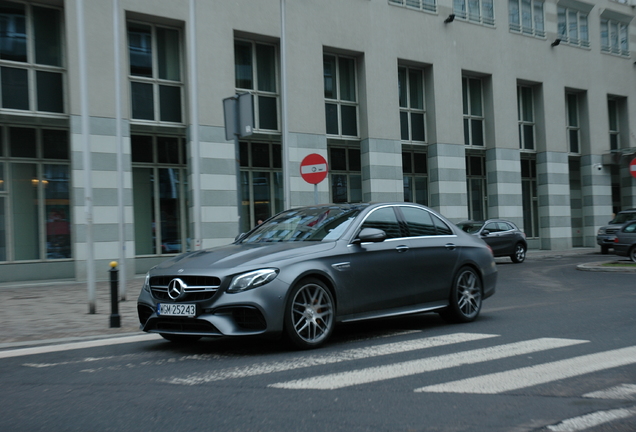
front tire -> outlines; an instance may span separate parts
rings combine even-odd
[[[483,290],[481,279],[475,270],[470,267],[462,267],[458,272],[454,279],[453,285],[451,289],[449,301],[449,306],[440,312],[441,317],[449,322],[462,323],[471,322],[475,320],[479,314],[482,306]]]
[[[607,255],[609,251],[609,247],[607,246],[601,245],[601,254],[606,255]]]
[[[318,347],[327,341],[331,334],[335,325],[335,310],[333,298],[329,290],[323,282],[315,278],[310,277],[302,280],[295,285],[290,294],[285,311],[284,323],[286,335],[293,345],[301,349],[310,349]]]
[[[514,253],[510,256],[511,260],[515,263],[523,263],[526,257],[526,248],[523,244],[519,243],[515,246],[515,249]]]

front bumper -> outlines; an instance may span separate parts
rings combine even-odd
[[[182,302],[196,304],[196,317],[184,317],[164,316],[157,314],[157,304],[162,303],[176,303],[172,301],[155,299],[149,290],[142,288],[137,307],[141,330],[153,333],[206,336],[215,337],[232,336],[279,335],[282,331],[286,297],[289,286],[279,278],[263,286],[239,293],[228,293],[223,289],[219,289],[209,300],[189,301]]]

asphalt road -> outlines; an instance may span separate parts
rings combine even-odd
[[[190,346],[175,345],[151,336],[31,348],[0,351],[0,431],[454,431],[636,431],[636,274],[577,272],[576,264],[600,259],[592,255],[531,259],[519,265],[500,260],[498,293],[485,302],[481,317],[472,324],[448,325],[435,314],[339,326],[330,344],[321,349],[307,352],[292,351],[281,344],[258,340],[205,340]]]

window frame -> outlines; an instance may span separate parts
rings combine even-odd
[[[495,9],[493,0],[453,0],[453,5],[452,7],[453,13],[457,19],[464,21],[483,25],[493,27],[495,26]],[[471,13],[471,4],[473,4],[478,3],[478,14]],[[490,16],[489,16],[483,12],[490,10],[491,12]]]
[[[488,198],[487,181],[486,160],[484,152],[472,152],[466,154],[466,180],[467,204],[468,218],[472,220],[488,220]],[[475,217],[475,210],[473,205],[478,199],[483,209],[483,213],[482,217]],[[473,181],[478,181],[481,192],[481,197],[474,197],[472,188]],[[480,173],[473,172],[472,166],[473,168],[472,159],[479,158]]]
[[[609,137],[610,151],[615,151],[620,150],[621,145],[620,120],[620,115],[619,100],[616,98],[608,97],[607,104],[608,102],[608,129]],[[615,124],[613,124],[613,119]]]
[[[26,61],[0,59],[0,84],[1,81],[2,70],[9,69],[26,70],[27,95],[28,109],[3,107],[2,86],[0,86],[0,111],[13,114],[42,117],[57,118],[68,118],[67,75],[66,65],[67,61],[64,11],[61,7],[23,2],[14,2],[24,7],[26,48]],[[37,62],[35,40],[36,29],[34,8],[54,10],[58,12],[59,24],[59,45],[60,66],[52,65]],[[38,73],[48,73],[59,74],[61,86],[60,92],[61,111],[47,111],[39,109]]]
[[[567,150],[570,155],[581,155],[581,126],[580,103],[580,98],[578,93],[572,92],[566,92],[566,118]],[[574,133],[576,136],[576,148],[574,148],[574,143],[571,141]],[[575,119],[572,118],[572,109],[575,108]]]
[[[630,53],[629,48],[629,24],[614,19],[601,17],[600,22],[601,52],[625,57],[629,57]]]
[[[130,95],[130,120],[132,124],[173,125],[177,125],[182,126],[187,123],[185,105],[186,97],[185,93],[184,42],[183,29],[178,27],[158,24],[152,22],[129,19],[126,22],[126,31],[128,47],[127,56],[128,65],[127,72]],[[130,57],[131,57],[130,24],[140,26],[146,26],[150,27],[151,37],[151,57],[152,76],[149,77],[132,74]],[[179,80],[173,80],[165,78],[160,78],[159,55],[157,29],[164,29],[178,32],[178,43],[179,51],[178,55],[179,67]],[[134,114],[133,83],[152,85],[153,119],[134,118]],[[178,88],[180,93],[179,101],[180,105],[180,121],[162,120],[161,115],[162,106],[161,103],[161,88]]]
[[[362,171],[360,150],[359,146],[355,147],[351,145],[333,144],[328,144],[328,161],[330,169],[329,172],[329,186],[330,202],[337,203],[354,203],[363,202],[362,179]],[[346,179],[346,201],[336,201],[334,195],[334,189],[337,187],[334,183],[337,176],[344,176]],[[344,149],[345,153],[346,170],[337,169],[333,161],[332,150],[336,149]],[[360,199],[356,200],[352,199],[352,178],[359,178],[360,190]],[[352,152],[357,152],[359,159],[356,163],[361,167],[358,171],[351,164]]]
[[[437,0],[388,0],[388,4],[396,6],[401,6],[409,9],[420,10],[418,11],[437,13]]]
[[[578,10],[574,8],[557,5],[557,36],[561,41],[570,45],[585,48],[590,48],[589,29],[589,13],[584,11]],[[570,33],[575,27],[576,29],[577,38],[570,37]],[[582,29],[585,29],[586,39],[581,39]],[[576,20],[576,24],[572,23],[573,15]]]
[[[239,43],[250,44],[251,50],[252,88],[239,87],[235,71],[235,89],[237,93],[252,93],[254,101],[254,132],[269,133],[281,133],[281,111],[280,84],[279,55],[279,49],[276,44],[241,38],[234,38],[234,49],[236,54],[237,41]],[[276,88],[274,92],[259,89],[259,69],[257,47],[258,45],[270,47],[274,49],[274,84]],[[261,113],[259,107],[259,101],[261,97],[274,98],[276,101],[276,129],[267,129],[261,127]],[[237,66],[235,57],[234,65]]]
[[[426,103],[426,95],[425,74],[423,69],[401,65],[398,65],[398,72],[399,100],[400,122],[400,136],[403,143],[427,143],[427,133],[428,129]],[[411,72],[418,73],[419,75],[421,91],[421,108],[413,107],[412,87]],[[423,119],[422,124],[422,132],[423,140],[419,140],[413,139],[414,132],[413,119],[413,115],[421,115]],[[404,92],[406,99],[406,104],[402,105],[402,91],[400,78],[402,70],[404,73],[406,88]],[[402,133],[404,126],[402,119],[402,114],[406,114],[406,126],[408,134],[407,140]]]
[[[464,143],[466,147],[470,147],[482,149],[486,147],[486,123],[485,112],[484,89],[484,84],[483,79],[477,77],[467,76],[462,76],[462,83],[463,111],[464,137]],[[481,115],[475,114],[474,115],[471,95],[474,90],[470,83],[479,82],[479,93]],[[481,140],[482,144],[474,144],[475,135],[473,130],[475,122],[481,123]]]
[[[545,38],[546,34],[545,29],[545,23],[544,0],[508,0],[509,14],[509,28],[511,32],[541,38]],[[524,20],[525,4],[530,4],[530,27],[524,25]],[[514,23],[513,6],[514,4],[516,7],[518,22]],[[540,30],[538,24],[539,22],[542,28]]]
[[[519,137],[519,148],[524,151],[536,151],[536,124],[535,111],[534,90],[532,86],[519,84],[517,88],[518,127]],[[528,118],[525,108],[527,106],[524,94],[524,90],[529,91],[530,105],[530,120],[526,120],[523,118]],[[526,141],[526,136],[525,131],[527,127],[530,127],[532,131],[532,142],[529,147]]]
[[[403,177],[404,199],[405,202],[411,202],[426,205],[430,202],[430,193],[428,179],[428,168],[427,153],[425,149],[419,149],[412,147],[403,146],[402,151],[402,165]],[[415,154],[424,155],[424,168],[423,172],[417,170],[415,160]],[[423,180],[426,186],[424,191],[425,199],[423,200],[417,200],[418,196],[422,191],[418,187],[418,179]],[[404,163],[407,157],[409,161],[408,166]]]
[[[523,230],[528,238],[539,238],[540,234],[539,225],[539,210],[537,182],[536,159],[536,155],[522,155],[520,162],[521,175],[522,197]]]
[[[328,52],[323,52],[323,75],[325,91],[326,92],[327,73],[325,66],[327,57],[331,57],[335,59],[334,63],[336,67],[332,77],[336,98],[330,98],[325,95],[325,128],[327,137],[343,139],[356,140],[360,139],[360,113],[358,87],[358,62],[356,57]],[[340,60],[351,60],[353,63],[353,77],[348,77],[349,80],[353,79],[353,101],[347,100],[342,98],[342,87],[341,64]],[[356,135],[345,135],[343,132],[343,118],[342,107],[351,107],[355,108]],[[329,133],[329,126],[328,105],[335,105],[337,109],[337,120],[338,134]]]

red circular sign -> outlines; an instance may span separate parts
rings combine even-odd
[[[323,156],[313,153],[305,157],[300,164],[300,173],[302,178],[307,182],[311,184],[317,184],[324,180],[328,173],[328,167],[327,162]]]
[[[636,158],[635,158],[631,161],[630,166],[630,172],[632,176],[636,178]]]

